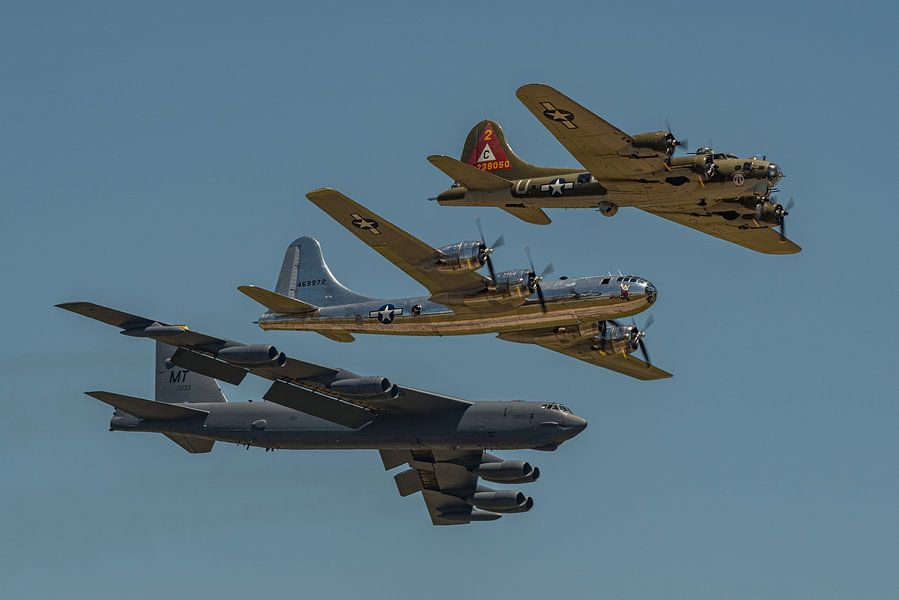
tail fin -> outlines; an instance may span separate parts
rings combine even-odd
[[[343,286],[334,276],[324,260],[319,242],[313,238],[303,236],[292,242],[286,251],[276,286],[276,293],[316,307],[329,306],[369,301],[373,299],[356,293]]]
[[[466,138],[461,157],[461,161],[509,180],[525,179],[537,177],[554,175],[570,171],[574,172],[578,169],[568,169],[536,166],[526,162],[516,155],[506,141],[502,128],[496,122],[489,120],[484,120],[475,125],[471,130]]]
[[[166,403],[192,403],[223,402],[227,401],[216,380],[201,374],[184,369],[172,364],[169,360],[178,348],[156,341],[155,389],[155,401]]]

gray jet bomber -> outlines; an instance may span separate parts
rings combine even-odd
[[[257,321],[263,330],[303,330],[316,332],[337,341],[352,342],[354,333],[431,336],[495,333],[503,340],[533,344],[642,380],[669,378],[671,374],[650,364],[644,341],[645,331],[614,320],[647,310],[657,299],[657,292],[652,283],[642,277],[619,275],[543,280],[552,269],[551,265],[538,275],[533,266],[496,273],[490,255],[502,242],[502,237],[489,248],[481,230],[481,240],[462,241],[435,249],[334,189],[321,189],[308,193],[306,197],[362,241],[428,289],[429,296],[377,300],[354,292],[341,285],[326,265],[319,242],[309,237],[301,237],[288,246],[274,292],[248,284],[238,289],[268,309]],[[489,269],[490,278],[476,272],[485,266]],[[639,348],[646,361],[632,356]]]
[[[401,497],[421,492],[434,526],[496,520],[504,514],[530,511],[534,504],[532,498],[517,490],[494,490],[479,484],[479,478],[500,484],[521,484],[536,481],[540,471],[525,461],[507,461],[485,452],[492,449],[553,450],[582,431],[588,423],[561,404],[517,401],[472,402],[394,384],[384,377],[366,376],[289,358],[269,344],[248,345],[195,332],[182,325],[173,325],[83,301],[57,305],[64,309],[118,327],[125,336],[156,339],[156,392],[154,401],[103,391],[91,391],[89,395],[116,408],[109,430],[162,433],[190,453],[210,453],[216,440],[267,449],[378,449],[387,471],[406,464],[409,468],[394,476]],[[248,373],[273,381],[262,402],[228,403],[215,379],[238,385]]]

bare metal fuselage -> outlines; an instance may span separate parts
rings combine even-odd
[[[657,291],[651,283],[637,276],[609,276],[574,278],[544,282],[542,288],[546,298],[547,312],[543,312],[537,298],[530,298],[515,308],[492,307],[475,310],[464,307],[451,307],[433,302],[426,297],[377,300],[360,303],[323,307],[312,313],[303,315],[268,312],[259,319],[259,326],[266,330],[303,330],[307,331],[429,336],[462,335],[511,332],[573,325],[626,317],[644,311],[656,301]]]

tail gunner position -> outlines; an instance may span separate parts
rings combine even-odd
[[[539,470],[528,462],[504,460],[485,451],[491,449],[520,449],[553,450],[585,429],[587,423],[561,404],[513,401],[472,402],[393,384],[384,377],[366,376],[289,358],[268,344],[248,345],[195,332],[182,325],[172,325],[87,302],[59,304],[63,309],[119,327],[125,336],[154,339],[157,343],[155,401],[100,390],[86,393],[116,409],[109,428],[113,431],[161,433],[190,453],[210,453],[216,441],[273,449],[378,449],[386,470],[405,465],[410,467],[394,476],[398,490],[402,497],[421,492],[434,526],[497,520],[504,514],[527,512],[534,506],[534,500],[519,490],[496,490],[479,484],[479,479],[501,484],[525,484],[538,480]],[[215,379],[238,385],[248,373],[273,381],[262,402],[228,403]]]
[[[503,340],[534,344],[643,380],[668,378],[671,374],[650,364],[643,338],[646,332],[615,320],[645,311],[657,300],[657,289],[645,278],[630,276],[563,277],[550,281],[544,279],[552,270],[551,265],[538,274],[533,266],[496,273],[490,255],[502,242],[502,237],[490,247],[483,238],[434,248],[333,189],[319,189],[306,197],[357,237],[424,286],[430,294],[426,296],[389,299],[375,299],[351,291],[337,281],[323,259],[320,243],[311,237],[300,237],[287,248],[275,291],[252,286],[240,286],[240,291],[269,309],[258,321],[262,329],[314,331],[337,341],[352,342],[354,333],[431,336],[495,333]],[[490,273],[489,278],[476,272],[486,266]],[[639,349],[646,361],[632,356]]]
[[[523,161],[510,148],[498,123],[488,120],[476,124],[467,137],[460,161],[444,155],[429,156],[428,160],[455,181],[452,188],[436,197],[443,206],[494,206],[533,224],[550,224],[544,208],[594,208],[608,218],[616,214],[619,207],[635,207],[702,232],[765,254],[786,254],[800,252],[800,247],[785,237],[785,221],[792,204],[780,205],[772,195],[784,174],[777,164],[758,157],[743,158],[701,147],[694,155],[674,156],[676,148],[686,146],[668,130],[629,135],[551,87],[540,84],[527,84],[517,91],[518,98],[584,167],[575,169],[536,166]]]

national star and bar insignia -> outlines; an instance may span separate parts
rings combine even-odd
[[[567,110],[557,108],[550,102],[541,102],[540,105],[544,108],[543,115],[547,118],[562,124],[569,129],[575,129],[578,127],[573,122],[575,117],[574,117],[573,113]]]
[[[380,235],[381,232],[378,230],[379,224],[377,221],[360,216],[359,214],[354,213],[350,215],[353,218],[352,225],[357,228],[369,231],[375,235]]]
[[[389,303],[382,306],[377,310],[369,312],[369,318],[377,318],[382,324],[389,325],[394,321],[395,317],[403,314],[403,308],[394,306],[395,305]]]

